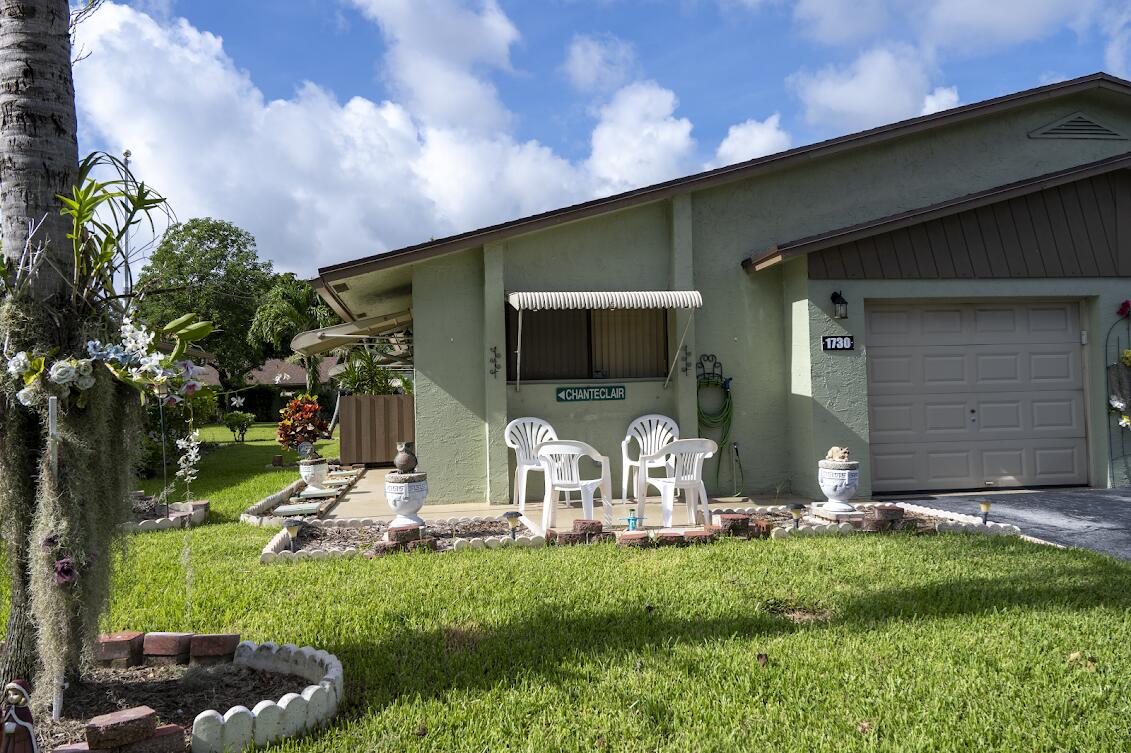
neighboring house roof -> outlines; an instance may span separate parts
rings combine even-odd
[[[288,362],[282,359],[269,359],[263,366],[251,372],[246,379],[248,385],[277,386],[283,388],[302,387],[306,386],[306,371],[301,365]],[[338,362],[338,358],[324,358],[319,364],[320,384],[326,384],[330,382],[330,372]],[[206,366],[201,379],[205,384],[216,386],[220,384],[217,371],[212,366]],[[285,375],[285,377],[276,382],[276,376]]]
[[[1131,168],[1131,153],[1120,155],[996,187],[942,202],[779,244],[761,251],[742,261],[742,268],[754,271],[767,268],[787,259],[887,232],[900,228],[959,213],[967,210],[1121,169]]]
[[[322,295],[333,302],[338,313],[352,316],[336,297],[331,287],[331,282],[454,252],[557,225],[667,198],[674,195],[721,185],[745,178],[762,171],[781,167],[791,162],[810,159],[906,136],[921,131],[980,117],[1043,100],[1100,88],[1131,95],[1131,82],[1100,72],[870,129],[622,193],[362,258],[320,268],[318,278],[310,281]]]

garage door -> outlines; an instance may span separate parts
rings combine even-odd
[[[1087,484],[1087,468],[1081,334],[1078,305],[1062,301],[999,304],[940,303],[868,305],[866,316],[870,436],[873,488],[880,492]]]

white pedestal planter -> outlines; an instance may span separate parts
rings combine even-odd
[[[318,459],[314,460],[303,460],[299,462],[299,469],[301,478],[306,482],[308,488],[317,489],[322,489],[322,483],[327,477],[329,470],[328,460],[323,459]]]
[[[388,473],[385,480],[385,494],[391,510],[396,516],[389,524],[390,528],[394,527],[425,524],[419,514],[427,495],[427,474],[422,472],[411,473]]]
[[[818,479],[820,488],[827,498],[826,502],[814,511],[819,516],[837,520],[847,520],[854,517],[863,517],[849,501],[855,494],[859,485],[859,461],[835,460],[824,459],[819,462]]]

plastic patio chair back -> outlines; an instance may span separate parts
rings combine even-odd
[[[713,456],[717,449],[716,443],[708,439],[686,439],[672,442],[659,450],[668,456],[673,468],[673,478],[676,483],[697,483],[702,482],[702,469],[705,460]]]
[[[511,421],[505,428],[505,444],[515,451],[518,461],[523,464],[537,466],[539,461],[535,451],[539,444],[557,439],[556,433],[552,426],[544,420],[532,417],[522,417]]]
[[[635,439],[640,449],[639,456],[651,455],[656,453],[659,449],[679,439],[679,430],[678,425],[672,418],[659,414],[649,414],[639,417],[630,423],[626,432],[626,441]]]
[[[581,457],[592,457],[592,449],[583,443],[563,440],[541,443],[538,449],[538,457],[548,462],[550,473],[547,482],[556,486],[575,486],[581,483],[579,463]]]

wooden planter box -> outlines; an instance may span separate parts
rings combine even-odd
[[[340,397],[340,456],[343,464],[377,463],[391,463],[397,451],[397,442],[415,441],[414,398],[410,395],[390,395],[368,396],[349,395]]]

